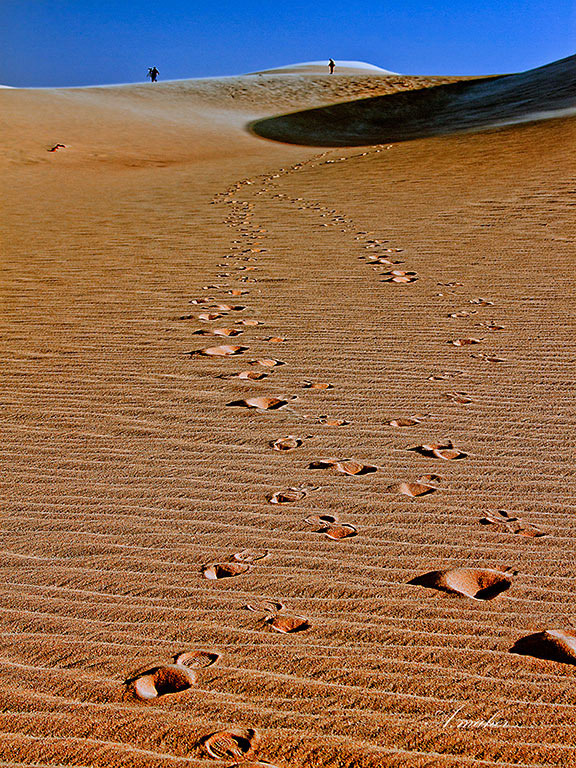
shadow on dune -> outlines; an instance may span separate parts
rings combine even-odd
[[[517,122],[527,122],[576,113],[576,55],[520,74],[491,77],[352,101],[282,115],[255,121],[248,125],[250,132],[262,138],[293,144],[330,147],[341,146],[358,146],[396,142],[500,126]]]

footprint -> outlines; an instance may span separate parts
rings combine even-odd
[[[240,552],[234,554],[233,556],[234,560],[244,563],[253,563],[265,559],[269,554],[269,550],[263,550],[245,549]]]
[[[263,410],[275,410],[283,407],[288,404],[289,400],[285,400],[273,397],[252,397],[229,402],[225,405],[230,406],[253,408]]]
[[[407,450],[416,452],[424,456],[432,458],[440,458],[446,460],[456,460],[465,458],[468,454],[453,447],[453,443],[450,440],[443,444],[438,443],[434,444],[424,444],[408,448]]]
[[[258,359],[250,362],[254,365],[257,364],[267,368],[285,365],[283,361],[277,359],[269,358],[262,359]]]
[[[353,460],[345,459],[334,459],[330,458],[311,462],[308,467],[310,469],[320,469],[333,468],[342,473],[348,475],[362,475],[376,472],[378,468],[376,466],[364,464]]]
[[[220,318],[223,316],[222,313],[201,313],[197,316],[199,320],[206,322],[212,321]]]
[[[445,479],[445,476],[435,473],[428,473],[424,474],[418,478],[418,482],[430,483],[431,482],[439,482]]]
[[[286,436],[288,437],[280,438],[270,443],[271,447],[272,447],[277,451],[287,451],[292,450],[301,446],[303,442],[303,440],[292,435]]]
[[[485,517],[480,519],[480,523],[484,525],[493,525],[510,533],[536,538],[546,536],[547,534],[535,526],[523,523],[522,518],[516,516],[512,516],[504,510],[499,510],[498,512],[492,513],[488,513]]]
[[[422,586],[446,592],[457,593],[478,600],[491,600],[512,586],[512,577],[517,573],[511,570],[501,571],[490,569],[457,568],[445,570],[433,571],[412,579],[409,584]]]
[[[176,664],[182,665],[190,669],[205,668],[215,663],[221,656],[217,653],[200,650],[194,650],[196,651],[185,652],[175,656],[175,660]]]
[[[230,337],[239,335],[243,333],[241,330],[232,328],[219,328],[215,329],[200,329],[193,332],[194,335],[212,335]]]
[[[467,338],[462,338],[454,340],[447,342],[454,346],[459,347],[465,346],[482,343],[485,340],[483,339],[472,337]]]
[[[208,564],[201,568],[204,578],[211,580],[233,577],[248,573],[251,569],[251,565],[248,563],[233,562],[224,562]]]
[[[229,290],[227,293],[232,296],[236,297],[248,294],[250,292],[247,290],[239,289],[235,289],[233,290]]]
[[[282,343],[286,341],[286,337],[267,337],[265,340],[269,342],[276,343]]]
[[[454,318],[460,318],[467,317],[474,314],[478,314],[476,310],[466,311],[468,310],[462,310],[457,312],[451,313],[447,317]]]
[[[239,373],[234,376],[240,379],[257,380],[261,380],[267,377],[268,375],[267,373],[251,370],[246,370]]]
[[[293,503],[302,499],[307,495],[307,489],[300,487],[292,487],[285,490],[274,492],[268,499],[269,503],[274,504],[278,504]]]
[[[272,614],[284,610],[284,605],[278,601],[264,599],[255,603],[246,604],[243,608],[250,611],[258,613]]]
[[[469,404],[473,402],[472,398],[464,392],[448,392],[444,395],[449,401],[460,404]]]
[[[415,282],[418,278],[415,272],[405,272],[401,270],[394,270],[386,273],[384,273],[391,276],[382,282],[405,283],[403,284]]]
[[[463,371],[458,370],[456,371],[443,371],[438,374],[432,374],[426,378],[431,381],[441,381],[445,380],[462,375]]]
[[[261,324],[261,321],[259,321],[255,319],[244,319],[237,322],[245,326],[257,326]]]
[[[310,525],[318,527],[325,527],[335,523],[339,520],[337,516],[327,515],[313,515],[304,519],[304,522]]]
[[[576,631],[572,629],[548,629],[520,638],[510,650],[510,653],[525,655],[566,664],[576,665]]]
[[[241,311],[247,308],[245,305],[238,305],[220,304],[216,304],[215,308],[224,312],[231,311]]]
[[[357,535],[357,529],[350,524],[337,524],[337,517],[328,515],[313,515],[305,518],[304,522],[315,527],[315,533],[321,533],[333,540],[340,540],[346,538],[352,537]]]
[[[253,729],[235,729],[228,731],[219,731],[203,738],[200,743],[207,753],[213,758],[220,760],[231,758],[243,760],[247,757],[253,756],[257,751],[259,743],[259,738]]]
[[[480,323],[479,326],[485,328],[489,331],[493,332],[503,330],[505,329],[505,326],[496,324],[492,321],[491,323]]]
[[[174,657],[174,663],[158,666],[139,673],[126,680],[127,691],[141,700],[148,700],[170,694],[178,693],[188,689],[196,683],[196,675],[192,668],[198,668],[208,666],[216,662],[220,655],[201,651],[194,651],[180,654]]]
[[[395,427],[407,427],[414,426],[420,423],[422,417],[412,416],[414,417],[400,418],[394,419],[388,422],[387,421],[388,425]]]
[[[346,538],[357,536],[357,529],[353,526],[349,524],[343,524],[339,525],[330,526],[321,531],[327,538],[334,540],[340,540]]]
[[[308,381],[304,381],[302,386],[306,389],[323,390],[333,389],[333,385],[329,383],[315,382]]]
[[[400,482],[389,485],[387,489],[390,492],[400,493],[412,497],[418,497],[430,494],[440,489],[435,486],[422,482]]]
[[[248,347],[232,345],[222,345],[193,351],[186,353],[192,356],[196,355],[213,356],[225,356],[238,355],[248,350]]]
[[[483,306],[494,306],[494,302],[491,301],[481,297],[478,298],[472,299],[471,298],[470,303],[473,304]]]
[[[274,630],[281,633],[294,633],[307,630],[311,626],[308,621],[308,620],[301,616],[290,616],[282,614],[270,616],[264,619],[265,623]]]
[[[318,422],[325,425],[330,426],[343,426],[348,425],[351,423],[345,419],[331,418],[324,416],[318,416]]]
[[[477,354],[473,354],[472,357],[483,360],[487,362],[499,363],[507,361],[504,358],[498,357],[493,355],[489,355],[484,353]]]

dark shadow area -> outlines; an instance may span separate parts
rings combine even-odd
[[[562,115],[562,110],[576,109],[576,55],[520,74],[493,77],[362,99],[281,115],[252,122],[247,128],[254,134],[260,137],[285,143],[323,147],[358,146],[397,142],[493,127],[517,121],[523,122]]]
[[[520,638],[509,651],[511,653],[568,664],[576,665],[576,632],[568,630],[547,630]]]

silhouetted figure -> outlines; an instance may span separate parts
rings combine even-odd
[[[151,82],[156,82],[159,74],[159,70],[154,66],[155,67],[148,68],[147,77],[151,79]]]
[[[329,65],[329,72],[331,75],[334,71],[335,67],[335,63],[333,59],[330,59],[329,62],[328,67]]]

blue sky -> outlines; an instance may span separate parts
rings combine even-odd
[[[0,83],[17,86],[41,87],[143,81],[148,66],[157,65],[161,79],[230,75],[302,61],[328,58],[362,60],[406,74],[490,74],[528,69],[576,53],[576,0],[385,0],[378,2],[367,0],[288,0],[279,3],[266,0],[206,0],[202,2],[178,0],[129,0],[122,2],[83,0],[0,0]]]

